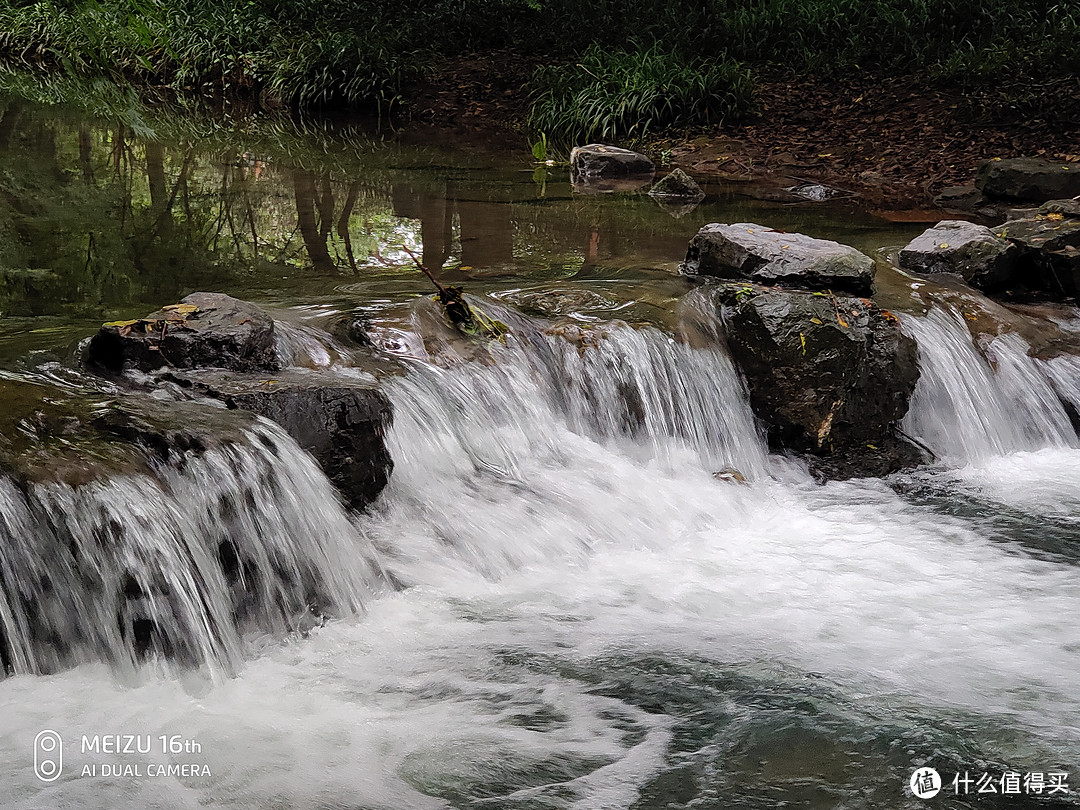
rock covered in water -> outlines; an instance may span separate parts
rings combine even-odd
[[[898,318],[864,298],[724,283],[718,293],[719,309],[731,354],[747,381],[752,409],[767,427],[770,445],[812,454],[819,459],[816,465],[825,476],[882,475],[923,461],[922,454],[896,434],[896,425],[905,415],[919,375],[916,342],[902,332]]]
[[[680,168],[676,168],[656,183],[648,192],[649,196],[675,200],[682,202],[700,202],[705,196],[699,185]]]
[[[946,220],[923,232],[899,252],[899,262],[901,269],[922,273],[952,272],[960,276],[971,285],[985,290],[999,288],[1011,283],[1020,251],[1013,243],[999,236],[987,227],[964,221]]]
[[[989,197],[1040,202],[1080,195],[1080,165],[1049,161],[1037,158],[993,159],[984,164],[978,172],[975,183],[976,187]]]
[[[393,422],[391,404],[374,382],[295,370],[286,370],[271,377],[215,371],[171,372],[167,378],[194,393],[223,401],[228,408],[249,411],[276,422],[305,450],[311,454],[351,508],[360,509],[372,502],[387,484],[393,463],[385,443],[385,436]]]
[[[26,382],[4,381],[0,388],[0,472],[22,482],[56,482],[76,486],[111,476],[152,472],[152,468],[180,464],[185,457],[246,440],[245,432],[254,422],[254,416],[186,402],[163,402],[141,394],[105,399],[95,395]]]
[[[276,371],[282,366],[276,350],[274,320],[256,305],[217,293],[196,292],[184,298],[181,303],[167,306],[140,319],[105,324],[90,341],[87,358],[90,364],[114,372],[131,368],[149,371],[165,366],[180,368],[223,368],[239,371]]]
[[[816,239],[799,233],[786,233],[752,223],[721,224],[713,223],[704,226],[692,239],[679,271],[688,275],[712,276],[727,279],[744,279],[755,283],[814,290],[830,289],[858,295],[869,295],[872,291],[875,265],[872,259],[851,247],[832,241]]]
[[[572,183],[585,182],[603,179],[623,178],[635,176],[650,175],[654,172],[653,162],[646,156],[628,149],[602,144],[590,144],[572,149],[570,160]]]

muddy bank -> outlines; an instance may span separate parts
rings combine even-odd
[[[1009,85],[976,90],[952,86],[936,86],[910,76],[885,79],[858,77],[842,81],[776,73],[757,76],[756,113],[747,119],[690,132],[660,134],[631,144],[669,166],[680,166],[695,176],[736,181],[774,182],[780,187],[808,181],[824,183],[858,195],[866,204],[918,220],[918,209],[933,208],[932,198],[946,187],[971,183],[981,162],[994,157],[1040,156],[1059,161],[1080,162],[1080,148],[1074,136],[1080,124],[1080,79],[1074,76],[1051,77],[1037,84],[1018,80]],[[408,89],[405,108],[412,122],[478,135],[511,132],[527,150],[530,76],[535,65],[526,58],[504,51],[491,54],[471,55],[442,64],[421,84]]]

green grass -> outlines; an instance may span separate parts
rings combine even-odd
[[[564,145],[599,140],[610,140],[642,136],[648,133],[677,126],[718,124],[727,117],[746,113],[752,98],[752,83],[749,71],[743,65],[724,58],[709,60],[698,57],[687,57],[658,44],[650,48],[606,49],[598,45],[591,45],[577,63],[565,66],[540,67],[534,77],[535,90],[529,122],[531,127]]]
[[[0,64],[202,95],[272,95],[297,108],[392,103],[437,60],[504,47],[522,55],[524,77],[533,65],[548,65],[533,78],[534,125],[558,132],[636,133],[665,127],[708,123],[748,108],[747,69],[782,68],[819,75],[901,75],[982,88],[1003,79],[1080,73],[1080,3],[1073,0],[829,0],[433,0],[413,5],[355,0],[0,0]]]

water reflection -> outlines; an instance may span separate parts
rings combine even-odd
[[[537,287],[559,279],[656,284],[679,295],[686,287],[671,281],[689,237],[705,222],[758,220],[786,230],[802,230],[872,247],[907,240],[907,232],[844,209],[780,207],[740,196],[736,190],[713,188],[709,201],[677,220],[640,194],[584,195],[574,193],[562,171],[546,171],[538,183],[526,153],[467,153],[432,145],[364,144],[293,133],[289,146],[242,131],[206,139],[174,125],[171,137],[131,117],[111,122],[9,99],[0,104],[0,351],[10,357],[26,330],[69,325],[72,337],[107,319],[131,317],[196,289],[215,289],[268,304],[355,304],[358,294],[399,301],[430,291],[430,283],[416,271],[400,246],[421,252],[425,264],[449,283],[461,283],[477,294]]]

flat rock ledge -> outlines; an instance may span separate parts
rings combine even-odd
[[[810,290],[829,290],[863,296],[871,295],[876,267],[874,260],[853,248],[833,241],[817,239],[798,233],[786,233],[753,223],[713,224],[706,225],[692,238],[680,270],[685,275],[711,277]]]
[[[1080,165],[1061,162],[1053,162],[1038,158],[1023,157],[1006,159],[993,159],[982,165],[976,177],[975,186],[988,197],[1001,199],[1031,201],[1037,203],[1080,195]]]

